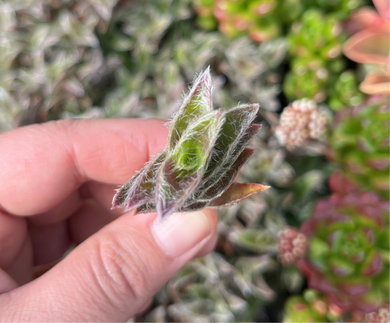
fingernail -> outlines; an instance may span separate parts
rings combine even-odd
[[[158,218],[155,220],[152,226],[152,231],[156,241],[160,246],[169,256],[178,257],[191,249],[204,239],[209,236],[211,231],[208,219],[204,213],[200,211],[190,213],[176,213],[171,215],[166,219],[162,220]]]

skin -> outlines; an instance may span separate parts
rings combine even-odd
[[[210,210],[203,210],[211,228],[201,241],[179,256],[173,257],[156,242],[151,229],[156,213],[134,216],[131,211],[123,215],[121,210],[110,211],[114,190],[129,180],[154,155],[166,146],[168,132],[160,120],[84,120],[52,122],[20,128],[0,135],[0,321],[125,321],[147,307],[154,294],[181,268],[193,257],[207,255],[213,248],[216,241],[217,213]],[[60,260],[71,245],[78,246],[67,256]]]

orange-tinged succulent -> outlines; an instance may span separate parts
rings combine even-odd
[[[390,95],[390,4],[389,0],[373,0],[378,12],[370,8],[362,8],[352,15],[350,23],[350,28],[357,32],[344,44],[344,54],[350,59],[359,63],[368,64],[373,64],[369,68],[364,80],[360,85],[360,90],[365,93],[372,95],[377,94],[383,94]]]

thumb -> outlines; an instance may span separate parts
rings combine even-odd
[[[0,320],[25,321],[125,321],[144,308],[153,296],[174,274],[192,258],[199,253],[206,244],[211,241],[216,230],[217,218],[216,211],[206,210],[201,212],[174,214],[161,222],[154,213],[135,217],[130,213],[124,215],[105,227],[80,245],[56,266],[44,275],[30,283],[0,296]]]

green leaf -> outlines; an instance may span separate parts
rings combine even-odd
[[[332,258],[329,262],[330,265],[333,272],[336,276],[347,276],[351,275],[354,271],[356,266],[352,263],[347,260],[345,260],[338,258]]]

